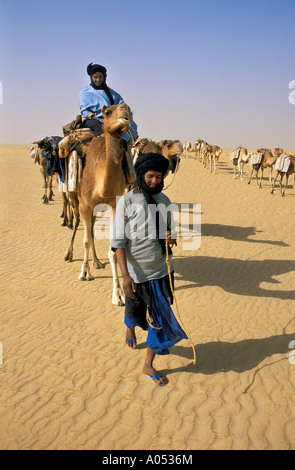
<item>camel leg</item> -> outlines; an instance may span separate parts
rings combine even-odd
[[[74,219],[74,209],[73,211],[74,206],[72,200],[68,198],[67,209],[67,219],[68,223],[67,224],[68,228],[73,229]],[[79,218],[79,213],[78,216]]]
[[[66,226],[68,225],[67,214],[68,210],[68,206],[69,202],[67,198],[66,193],[62,192],[63,210],[61,216],[63,219],[63,224],[62,222],[61,226]]]
[[[113,280],[113,281],[112,304],[119,306],[124,306],[125,302],[125,296],[120,286],[120,284],[118,274],[118,266],[116,254],[110,247],[108,254],[108,257],[111,265]],[[115,212],[115,208],[112,208],[112,212],[113,222],[114,223]]]
[[[214,159],[214,174],[218,173],[217,172],[217,159]]]
[[[249,179],[248,184],[252,183],[251,182],[252,176],[254,171],[254,167],[252,165],[252,169]]]
[[[54,195],[52,186],[53,182],[53,176],[48,176],[48,182],[49,194],[49,198],[48,196],[49,201],[53,201],[53,197]]]
[[[272,186],[272,166],[270,169],[270,177],[269,178],[270,186]]]
[[[260,179],[259,188],[262,189],[262,185],[263,175],[264,172],[262,168],[261,169],[261,175]],[[258,171],[256,175],[257,181],[257,185],[258,183]]]
[[[287,172],[286,175],[286,180],[284,188],[282,195],[283,198],[285,195],[286,189],[288,184],[288,180],[289,176]]]
[[[243,177],[243,172],[245,163],[243,161],[240,165],[240,180],[241,180],[245,179]]]
[[[278,171],[274,179],[272,186],[271,194],[274,194],[275,186],[277,178],[278,178],[279,173]]]
[[[69,193],[69,199],[72,205],[73,216],[74,222],[74,228],[70,243],[65,253],[64,260],[67,261],[72,261],[73,259],[73,248],[76,232],[79,226],[80,221],[79,212],[79,205],[77,195],[74,193]]]
[[[43,168],[40,168],[41,173],[43,178],[44,184],[44,194],[42,198],[43,199],[43,203],[46,204],[50,201],[48,201],[47,190],[47,179],[45,171]]]
[[[88,206],[80,206],[79,211],[80,211],[80,215],[83,221],[84,227],[84,237],[83,241],[84,251],[84,258],[80,274],[78,279],[82,281],[87,280],[94,280],[90,272],[89,261],[89,251],[92,244],[92,209]]]
[[[111,266],[113,278],[113,284],[112,301],[113,305],[122,306],[124,306],[125,302],[125,297],[120,285],[118,274],[118,267],[117,258],[115,253],[110,247],[109,251],[108,256]]]
[[[93,267],[97,269],[105,268],[104,267],[104,266],[99,260],[96,253],[94,239],[94,226],[96,219],[97,218],[93,215],[92,214],[91,232],[91,246],[93,254]]]

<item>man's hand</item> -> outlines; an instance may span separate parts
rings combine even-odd
[[[135,287],[134,281],[131,276],[127,275],[123,276],[123,290],[125,295],[130,298],[134,300],[135,298],[133,294],[134,293],[136,292]]]
[[[177,243],[176,234],[170,231],[169,230],[166,234],[166,241],[167,241],[169,245],[173,245],[177,246]],[[171,238],[174,237],[176,238]]]

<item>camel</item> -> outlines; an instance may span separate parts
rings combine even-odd
[[[156,143],[161,150],[162,155],[169,160],[169,162],[168,173],[164,176],[166,177],[170,170],[173,174],[174,173],[176,168],[177,163],[177,159],[183,152],[183,144],[178,140],[160,140],[162,141]]]
[[[234,178],[238,179],[240,177],[241,180],[243,180],[243,173],[244,167],[249,161],[253,152],[241,146],[239,146],[231,155],[231,159],[233,163],[234,167]],[[237,173],[237,169],[238,167],[238,171]]]
[[[272,186],[272,174],[273,166],[275,163],[278,157],[283,153],[283,149],[279,148],[275,148],[274,153],[275,154],[272,153],[270,149],[260,148],[262,149],[257,149],[257,153],[261,153],[263,154],[261,162],[259,165],[252,165],[252,169],[248,183],[249,184],[251,183],[252,175],[255,169],[256,173],[255,176],[258,186],[258,175],[260,168],[261,170],[261,175],[260,179],[259,188],[262,189],[262,182],[264,170],[266,168],[270,168],[270,175],[269,179],[270,183],[270,186]]]
[[[217,171],[217,163],[222,152],[222,148],[219,147],[215,145],[212,146],[208,145],[205,147],[205,151],[203,163],[205,168],[209,168],[211,173],[213,172],[215,175]],[[209,161],[209,166],[208,164]],[[214,171],[213,169],[214,166]]]
[[[34,159],[34,164],[38,163],[40,167],[40,171],[43,179],[44,185],[44,195],[42,196],[43,204],[47,204],[51,201],[53,201],[53,197],[54,195],[52,187],[53,181],[53,177],[52,168],[48,164],[48,159],[42,156],[42,149],[39,148],[37,143],[35,143],[29,148],[29,153],[30,157]]]
[[[208,145],[208,143],[201,139],[197,139],[194,144],[194,148],[197,161],[202,162],[203,163],[205,150]]]
[[[170,171],[174,173],[176,168],[177,162],[177,158],[183,151],[183,146],[181,142],[177,140],[163,140],[159,142],[152,141],[151,139],[145,138],[141,138],[136,141],[134,146],[132,150],[133,160],[134,165],[139,155],[139,154],[152,153],[157,153],[162,155],[169,160],[169,164],[168,171],[164,177],[165,178],[167,177]]]
[[[289,177],[293,174],[294,174],[294,180],[293,189],[295,194],[295,156],[293,156],[289,155],[290,160],[290,164],[288,169],[287,172],[282,172],[284,171],[277,170],[276,176],[275,176],[271,192],[271,194],[273,194],[275,189],[275,184],[279,174],[281,178],[280,181],[281,196],[284,197],[285,195]],[[283,191],[282,189],[282,185],[283,177],[286,176],[286,180],[285,185]]]
[[[122,166],[122,162],[125,152],[122,136],[128,131],[132,115],[128,105],[124,103],[118,105],[113,105],[109,107],[103,106],[102,111],[104,119],[103,123],[104,135],[92,138],[85,156],[86,161],[79,186],[75,192],[68,192],[72,204],[74,216],[74,227],[73,234],[65,255],[65,260],[73,260],[73,244],[81,216],[84,226],[84,259],[79,277],[80,280],[92,280],[89,264],[89,250],[91,246],[93,253],[93,264],[97,269],[105,267],[98,259],[95,252],[93,230],[95,219],[93,215],[94,208],[99,204],[106,204],[111,207],[114,219],[116,206],[116,197],[123,195],[127,182]],[[110,249],[108,254],[112,269],[113,279],[113,288],[112,301],[114,305],[124,306],[124,295],[121,289],[118,277],[116,256],[114,252]]]
[[[188,158],[188,153],[192,148],[191,142],[189,141],[185,141],[183,145],[185,156],[185,158]]]

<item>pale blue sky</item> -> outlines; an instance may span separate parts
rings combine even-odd
[[[0,106],[0,143],[27,144],[48,135],[62,135],[62,126],[74,119],[79,112],[78,98],[80,89],[90,83],[86,68],[89,62],[100,63],[108,69],[108,85],[120,93],[132,109],[141,136],[157,140],[166,139],[193,140],[200,138],[221,146],[274,147],[295,149],[294,128],[295,106],[289,103],[289,83],[295,79],[294,55],[295,35],[294,25],[295,13],[295,0],[124,0],[89,0],[85,2],[73,0],[13,0],[0,0],[0,81],[3,87],[3,102]]]

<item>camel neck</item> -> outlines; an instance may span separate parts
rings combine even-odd
[[[121,138],[116,136],[112,136],[105,132],[106,158],[106,163],[104,173],[102,193],[105,197],[112,197],[115,193],[119,194],[120,187],[122,178],[122,160],[124,153],[124,148],[123,143]]]

